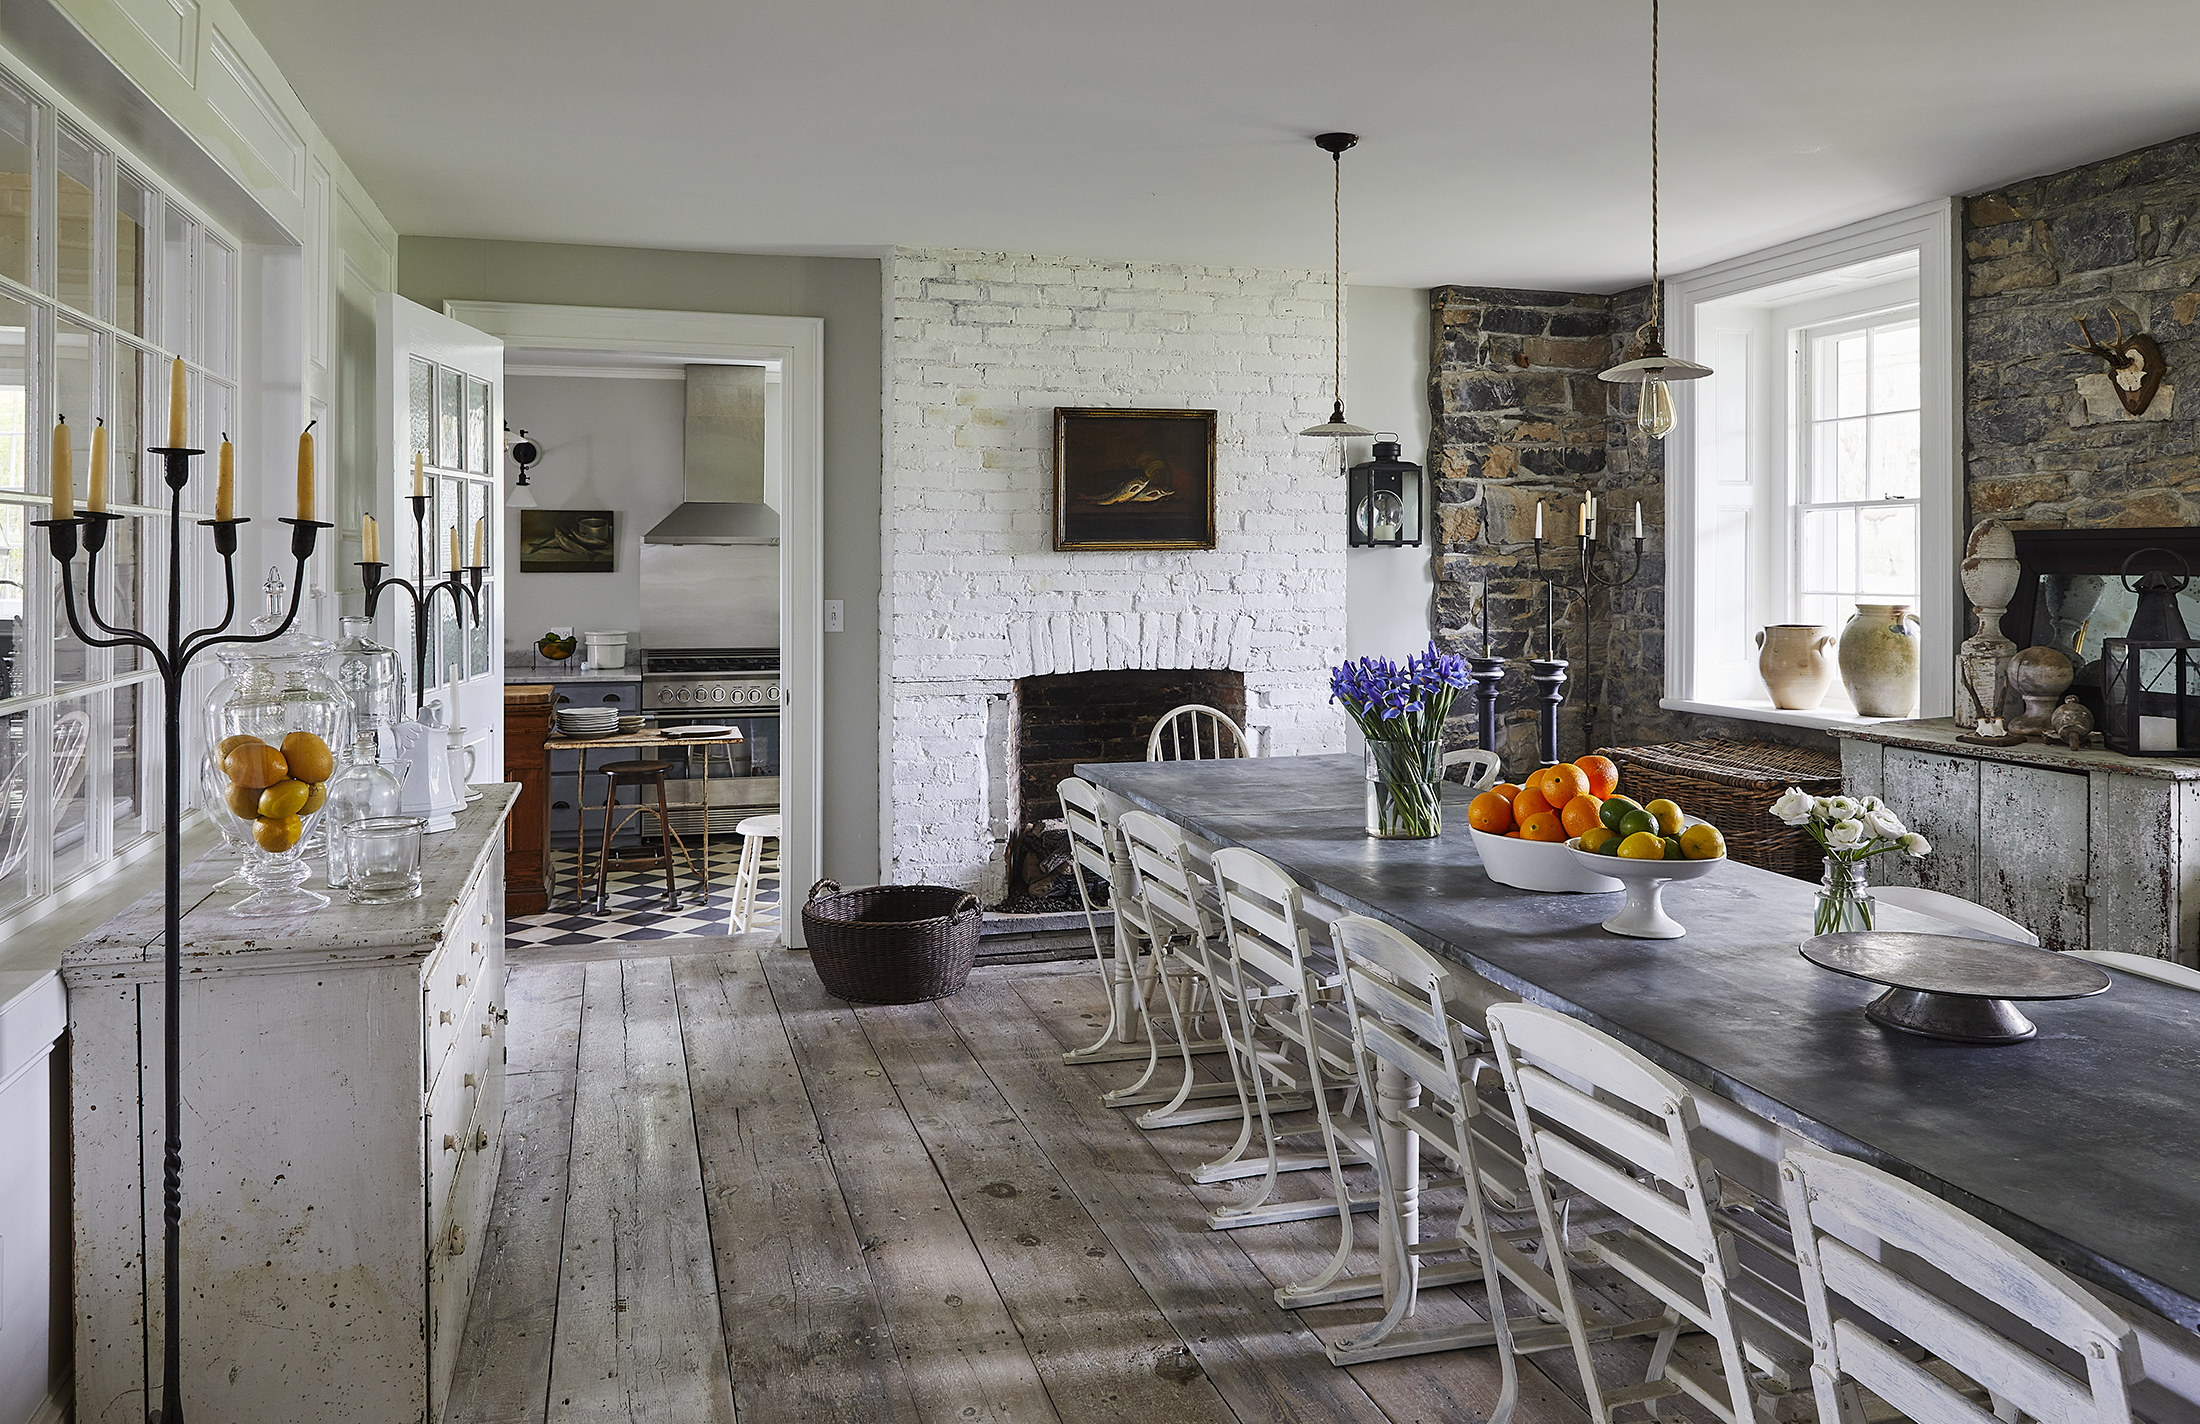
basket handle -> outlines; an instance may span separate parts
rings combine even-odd
[[[838,882],[828,877],[819,879],[812,887],[807,898],[814,901],[822,895],[842,893],[842,887]]]
[[[951,920],[960,916],[966,910],[982,913],[982,907],[974,894],[965,893],[947,917]]]

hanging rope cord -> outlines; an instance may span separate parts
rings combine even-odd
[[[1332,153],[1333,169],[1333,399],[1341,405],[1341,321],[1342,299],[1341,270],[1341,150]]]
[[[1650,75],[1651,203],[1652,211],[1652,265],[1649,319],[1637,332],[1638,342],[1646,331],[1653,336],[1659,335],[1661,310],[1659,232],[1660,223],[1659,112],[1660,0],[1651,0],[1652,16],[1652,41]]]

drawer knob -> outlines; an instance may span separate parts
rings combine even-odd
[[[481,917],[481,923],[485,926],[491,924],[491,916],[487,913],[483,913]]]
[[[485,1150],[490,1140],[486,1130],[477,1128],[473,1144],[474,1148],[477,1152]]]
[[[463,1086],[467,1088],[472,1088],[476,1086],[476,1075],[471,1073],[467,1073],[463,1075]]]
[[[467,975],[463,973],[456,974],[455,983],[456,987],[464,987],[468,981]]]
[[[446,1252],[449,1257],[463,1256],[465,1250],[466,1236],[463,1226],[454,1224],[450,1229],[447,1238]]]
[[[441,1010],[438,1016],[438,1024],[443,1025],[450,1024],[453,1020],[452,1012],[448,1010]]]
[[[486,1037],[493,1036],[494,1028],[493,1022],[484,1022],[481,1026],[480,1032],[482,1036]]]
[[[442,1141],[443,1151],[456,1151],[458,1147],[456,1136],[452,1134],[444,1134]]]
[[[495,1009],[492,1004],[492,1009],[498,1022],[503,1023],[508,1022],[508,1009]]]

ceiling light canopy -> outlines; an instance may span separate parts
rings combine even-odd
[[[1333,168],[1333,409],[1327,421],[1299,431],[1302,436],[1330,437],[1339,439],[1371,436],[1374,432],[1349,423],[1346,419],[1341,390],[1341,315],[1343,302],[1341,275],[1341,154],[1359,142],[1357,134],[1330,132],[1315,136],[1315,143],[1332,156]]]

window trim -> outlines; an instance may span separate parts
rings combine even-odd
[[[1956,198],[1936,200],[1700,269],[1667,281],[1663,301],[1674,351],[1696,350],[1697,305],[1906,251],[1916,251],[1920,333],[1920,718],[1951,716],[1954,696],[1946,675],[1961,637],[1956,531],[1963,512],[1961,390],[1961,277]],[[1715,701],[1695,697],[1697,474],[1694,441],[1682,438],[1665,448],[1667,509],[1665,669],[1661,708],[1808,727],[1851,726],[1879,721],[1841,712],[1781,711],[1768,703]],[[1697,419],[1695,394],[1689,382],[1673,390],[1682,423]]]

